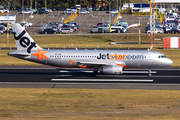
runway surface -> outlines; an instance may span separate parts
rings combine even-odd
[[[180,90],[180,68],[173,68],[157,69],[153,69],[151,72],[152,76],[149,76],[149,74],[148,70],[143,69],[139,70],[135,69],[125,69],[124,74],[120,75],[105,75],[99,74],[95,77],[91,77],[92,70],[86,69],[58,69],[53,67],[35,66],[30,67],[24,66],[26,67],[18,66],[11,67],[9,66],[1,66],[0,69],[0,88],[77,88],[100,89],[147,89],[170,90]]]

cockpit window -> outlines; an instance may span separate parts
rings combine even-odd
[[[159,55],[158,58],[166,58],[166,56],[164,55]]]

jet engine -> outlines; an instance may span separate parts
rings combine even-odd
[[[100,68],[100,72],[104,74],[118,74],[116,75],[122,74],[123,68],[122,66],[114,65],[107,65],[109,66],[104,66]]]

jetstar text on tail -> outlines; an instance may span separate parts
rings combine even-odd
[[[118,60],[143,60],[144,58],[144,56],[142,55],[131,55],[117,54],[118,53],[112,54],[108,54],[110,53],[105,54],[99,53],[99,56],[97,56],[97,59],[105,59]]]
[[[31,49],[34,47],[36,48],[36,43],[35,42],[30,42],[29,38],[26,37],[23,37],[24,34],[27,32],[24,30],[16,37],[16,33],[14,32],[14,38],[15,38],[15,40],[19,40],[20,45],[25,48],[27,48],[27,51],[28,53],[31,53]],[[28,47],[28,48],[27,48]]]

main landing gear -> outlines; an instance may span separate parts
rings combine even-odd
[[[92,77],[96,77],[96,76],[98,73],[98,66],[95,66],[92,74]]]

